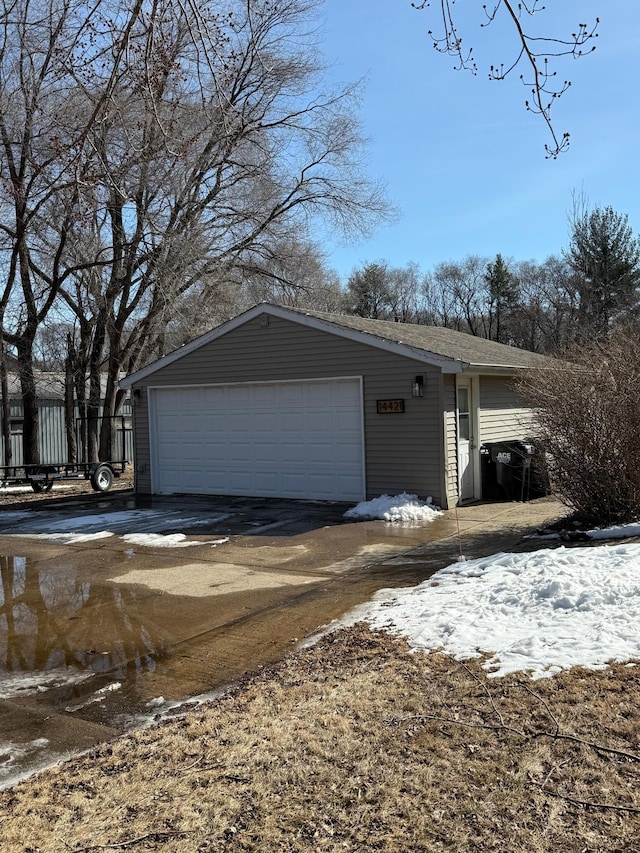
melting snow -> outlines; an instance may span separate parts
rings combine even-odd
[[[438,572],[417,587],[380,591],[372,602],[357,609],[347,618],[347,624],[365,620],[375,627],[406,635],[413,649],[442,650],[459,660],[487,653],[492,655],[484,665],[494,677],[517,671],[529,671],[533,678],[545,677],[575,665],[595,669],[605,667],[608,662],[640,658],[640,545],[627,543],[616,546],[546,549],[526,554],[501,553],[487,558],[458,562]]]
[[[112,533],[108,531],[102,531],[94,533],[75,533],[71,532],[67,533],[31,534],[24,534],[27,538],[34,539],[40,539],[58,542],[62,544],[78,544],[92,542],[112,537]]]
[[[63,686],[76,684],[92,677],[93,673],[79,670],[71,667],[48,670],[43,672],[31,672],[3,673],[0,682],[0,699],[8,699],[34,693],[40,693]]]
[[[132,530],[143,532],[155,532],[168,529],[178,530],[191,527],[217,523],[229,517],[229,513],[218,513],[205,516],[198,515],[190,516],[175,511],[139,509],[99,513],[91,513],[56,519],[49,515],[40,518],[36,513],[16,513],[14,519],[10,518],[10,513],[3,513],[0,521],[17,521],[17,527],[9,532],[25,535],[39,534],[53,539],[59,535],[95,534],[99,532],[102,536],[106,536],[108,531],[118,534]]]
[[[381,519],[391,522],[398,522],[408,524],[419,524],[433,521],[442,511],[437,507],[433,506],[431,497],[421,501],[415,494],[403,493],[395,496],[384,495],[369,501],[361,502],[343,514],[348,518],[375,519]]]
[[[139,546],[173,548],[187,547],[195,545],[209,544],[193,540],[189,541],[184,533],[167,534],[145,533],[143,534],[128,534],[121,537],[126,543]]]
[[[34,756],[42,756],[42,751],[48,746],[49,742],[46,738],[38,738],[29,742],[17,743],[5,741],[0,741],[0,790],[10,784],[14,784],[23,777],[28,775],[39,767],[44,767],[50,765],[51,757],[47,752],[42,760]],[[30,756],[33,766],[21,774],[14,775],[17,762],[26,757]]]
[[[611,539],[620,539],[640,536],[640,523],[634,523],[619,525],[606,528],[600,528],[587,531],[587,535],[592,539],[598,540]]]

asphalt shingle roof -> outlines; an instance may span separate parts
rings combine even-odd
[[[513,368],[550,367],[554,364],[554,360],[546,356],[446,328],[432,326],[402,323],[295,308],[287,308],[289,310],[382,339],[414,348],[466,364],[491,367],[506,367]]]

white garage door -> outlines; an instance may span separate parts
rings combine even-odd
[[[267,496],[327,500],[360,501],[364,495],[362,396],[360,379],[330,380],[150,389],[150,406],[154,493],[164,494],[180,493]]]

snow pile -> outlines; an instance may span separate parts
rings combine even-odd
[[[344,513],[345,517],[355,519],[381,519],[391,522],[398,522],[408,524],[419,524],[433,521],[442,511],[437,507],[433,506],[431,496],[423,501],[413,494],[403,493],[395,496],[384,495],[369,501],[363,501]]]
[[[210,545],[213,547],[229,542],[229,537],[211,540],[191,540],[183,533],[162,534],[158,533],[138,533],[136,534],[126,534],[121,537],[125,543],[135,546],[157,548],[179,548],[202,545]],[[132,556],[135,551],[127,552],[127,556]]]
[[[591,669],[604,668],[608,662],[640,658],[640,544],[625,544],[609,547],[543,549],[531,554],[501,554],[451,565],[414,588],[380,591],[372,602],[357,609],[348,618],[348,625],[363,620],[376,627],[406,635],[413,649],[430,650],[441,649],[459,660],[488,653],[493,655],[484,665],[494,677],[517,671],[530,671],[533,678],[544,677],[578,664]]]

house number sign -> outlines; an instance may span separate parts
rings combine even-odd
[[[389,413],[404,413],[404,399],[389,399],[387,400],[377,400],[377,412],[382,414]]]

